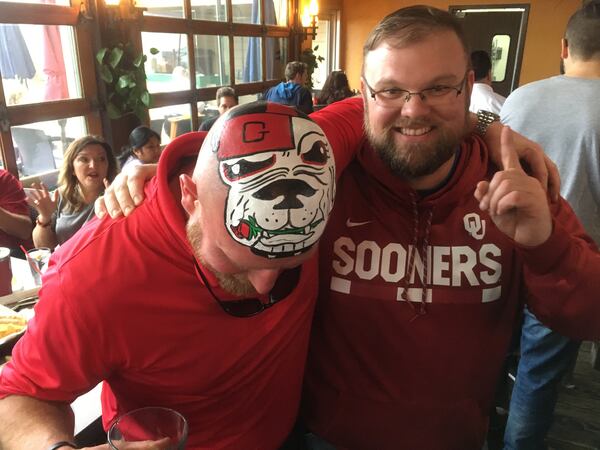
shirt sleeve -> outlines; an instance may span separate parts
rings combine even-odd
[[[18,179],[9,172],[4,170],[0,170],[0,206],[7,211],[16,214],[29,216],[29,210],[26,199],[25,193]]]
[[[10,395],[21,395],[33,397],[46,401],[72,402],[75,398],[91,389],[109,374],[107,363],[111,358],[103,354],[104,331],[102,325],[97,323],[92,328],[89,314],[79,315],[75,303],[69,299],[62,288],[59,271],[51,267],[46,274],[43,287],[40,292],[40,299],[35,309],[35,317],[30,320],[26,332],[13,349],[12,358],[0,373],[0,398]],[[81,295],[78,302],[93,301],[92,296]]]
[[[354,97],[333,103],[311,115],[312,119],[322,127],[332,147],[335,156],[337,177],[339,177],[343,171],[354,158],[365,139],[363,129],[363,100],[359,97]]]
[[[551,207],[553,215],[553,232],[545,243],[535,248],[517,248],[524,260],[524,273],[528,296],[527,300],[530,307],[539,319],[551,329],[575,339],[586,340],[596,340],[600,338],[600,301],[597,296],[600,291],[600,254],[594,242],[585,232],[581,224],[566,201],[562,199]]]

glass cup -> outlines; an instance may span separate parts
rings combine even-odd
[[[108,443],[111,450],[145,449],[160,450],[184,450],[188,434],[188,427],[187,420],[175,410],[163,407],[146,407],[133,410],[119,417],[110,427],[108,433]],[[146,442],[147,446],[141,444]]]
[[[51,254],[51,250],[49,248],[41,247],[39,248],[33,248],[27,252],[27,259],[29,263],[32,276],[37,287],[42,285],[42,274],[46,271]]]

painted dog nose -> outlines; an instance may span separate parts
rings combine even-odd
[[[298,196],[310,197],[314,195],[317,191],[305,182],[301,180],[277,180],[265,186],[251,195],[259,200],[272,201],[279,197],[283,197],[282,201],[276,204],[272,209],[298,209],[303,207],[304,205]]]

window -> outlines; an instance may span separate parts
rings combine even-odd
[[[0,119],[6,126],[0,135],[1,165],[22,179],[25,184],[42,177],[51,185],[55,182],[64,151],[71,141],[88,133],[102,134],[100,121],[91,100],[97,97],[97,88],[91,44],[91,30],[80,17],[79,5],[71,7],[69,0],[39,0],[41,1],[0,2],[0,22],[6,20],[12,23],[0,23],[0,73],[2,80],[2,90],[0,100],[7,107],[0,110]],[[26,8],[22,3],[30,3]]]
[[[152,97],[148,118],[152,126],[161,132],[164,144],[177,135],[197,128],[206,116],[201,108],[206,107],[209,113],[219,86],[233,86],[242,102],[251,100],[282,79],[293,32],[288,18],[292,9],[289,0],[131,0],[131,7],[126,9],[127,0],[121,0],[121,7],[107,6],[103,0],[94,3],[97,8],[89,8],[90,0],[24,0],[9,2],[0,0],[0,40],[4,38],[15,51],[0,53],[0,73],[2,77],[0,103],[7,106],[0,109],[0,165],[22,178],[26,183],[47,171],[58,172],[66,144],[86,134],[100,134],[115,143],[117,151],[127,140],[114,138],[129,134],[132,127],[130,119],[108,121],[102,107],[104,88],[96,78],[95,46],[110,47],[115,39],[111,26],[125,31],[123,41],[145,55],[146,86]],[[44,148],[43,156],[33,164],[25,146],[35,142]],[[100,41],[93,38],[96,29],[100,29]],[[110,127],[103,130],[102,123]]]
[[[175,0],[171,2],[156,0],[137,0],[140,5],[146,7],[141,22],[141,38],[143,51],[148,57],[145,66],[149,91],[153,94],[152,121],[167,120],[169,132],[163,134],[163,142],[188,129],[197,129],[202,121],[215,112],[214,101],[216,90],[222,86],[232,86],[240,97],[256,99],[257,95],[282,79],[285,65],[288,61],[290,38],[293,30],[288,26],[289,0]],[[176,114],[190,121],[190,126],[171,127],[171,114]],[[153,47],[159,50],[156,55],[150,55],[148,50]],[[185,103],[189,108],[185,112],[179,111]]]

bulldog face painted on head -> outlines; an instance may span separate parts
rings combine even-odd
[[[237,107],[220,119],[211,130],[207,141],[217,155],[221,180],[229,187],[225,213],[225,225],[231,237],[241,244],[250,247],[255,254],[271,258],[287,257],[303,253],[312,247],[322,235],[332,208],[335,194],[335,165],[330,145],[320,127],[303,114],[287,106],[263,102],[257,102]]]

